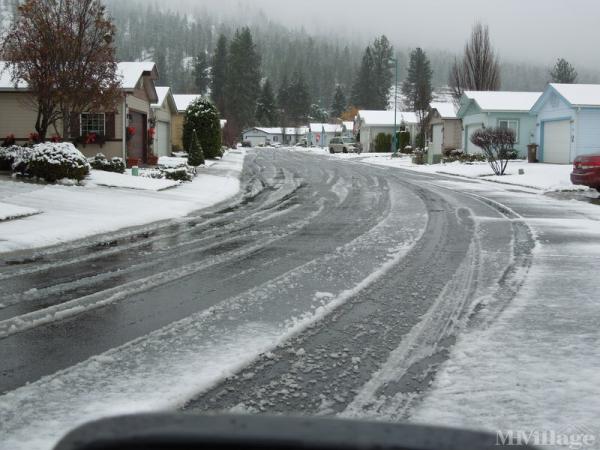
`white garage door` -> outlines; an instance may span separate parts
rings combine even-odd
[[[543,162],[549,163],[566,164],[570,163],[570,143],[571,139],[570,120],[563,120],[565,121],[545,122],[543,129],[544,134],[543,145]]]
[[[471,139],[471,137],[475,131],[481,129],[481,125],[471,125],[467,127],[467,142],[466,146],[468,154],[469,153],[481,153],[481,148],[472,144]]]
[[[156,136],[156,152],[157,156],[170,156],[169,146],[170,142],[169,129],[169,122],[157,121]]]
[[[443,124],[437,124],[432,126],[432,148],[433,154],[442,154],[443,136]]]

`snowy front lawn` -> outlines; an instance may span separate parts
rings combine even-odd
[[[570,180],[570,176],[572,169],[572,165],[565,165],[540,163],[530,164],[522,160],[510,161],[504,176],[495,176],[488,163],[482,162],[467,164],[458,162],[430,165],[414,165],[410,157],[404,156],[397,158],[391,158],[391,154],[363,154],[361,161],[372,164],[403,168],[426,173],[435,173],[466,177],[519,186],[545,191],[583,191],[590,190],[586,187],[573,185]],[[524,174],[519,176],[519,169],[524,169]]]
[[[90,174],[86,179],[85,186],[101,186],[122,188],[143,190],[158,191],[173,187],[179,185],[179,181],[164,179],[158,179],[131,175],[130,171],[123,174],[111,172],[95,170],[91,170]]]
[[[28,216],[40,213],[40,211],[32,208],[24,207],[2,202],[0,202],[0,221],[10,220],[14,219]]]
[[[81,186],[48,185],[16,181],[8,177],[0,177],[0,210],[5,211],[4,204],[34,212],[41,210],[40,214],[0,223],[0,253],[9,251],[53,245],[102,233],[112,232],[122,228],[144,225],[156,221],[182,217],[196,210],[208,207],[232,197],[240,190],[239,176],[242,170],[245,153],[230,152],[209,169],[203,170],[192,182],[180,184],[174,189],[158,190],[159,183],[179,183],[169,180],[159,180],[105,172],[100,174],[92,172],[91,179]]]

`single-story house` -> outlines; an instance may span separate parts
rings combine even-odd
[[[428,162],[432,163],[446,151],[460,149],[462,141],[462,121],[457,117],[455,104],[450,102],[431,102],[427,120],[430,130],[430,141],[428,155]]]
[[[528,113],[541,96],[541,92],[478,91],[464,91],[456,117],[462,119],[463,129],[463,147],[469,153],[480,153],[481,149],[470,142],[470,138],[476,130],[488,127],[505,127],[514,130],[516,137],[515,149],[521,157],[527,155],[527,145],[534,142],[535,136],[536,118]]]
[[[156,87],[158,101],[151,105],[155,132],[153,146],[153,151],[156,156],[169,156],[172,150],[171,137],[171,124],[172,116],[176,115],[177,109],[170,87]]]
[[[307,136],[308,127],[299,127],[295,128],[291,127],[253,127],[243,131],[242,136],[242,141],[249,143],[252,147],[276,144],[287,145],[294,145]]]
[[[545,91],[531,109],[531,115],[536,118],[535,141],[539,146],[538,153],[538,161],[550,163],[571,163],[579,155],[600,152],[600,85],[578,84],[552,84],[548,85]]]
[[[344,134],[346,130],[343,124],[315,123],[310,123],[308,128],[307,141],[310,146],[327,147],[330,141],[333,137],[345,135]]]
[[[357,115],[355,121],[355,131],[357,135],[357,139],[362,145],[363,151],[368,152],[374,151],[374,145],[377,135],[381,133],[393,135],[394,131],[394,121],[396,124],[396,130],[399,131],[403,129],[410,133],[410,142],[413,147],[418,129],[418,119],[415,112],[397,111],[398,112],[383,110],[360,110]]]
[[[121,78],[122,100],[113,111],[90,111],[73,115],[71,124],[72,134],[69,138],[79,141],[93,133],[96,137],[96,143],[80,144],[79,147],[86,156],[92,156],[101,151],[108,157],[120,156],[145,162],[149,152],[148,145],[148,121],[151,114],[151,104],[157,102],[158,98],[154,83],[158,78],[158,72],[153,62],[120,62],[118,66],[118,73]],[[10,68],[0,61],[0,138],[13,134],[18,142],[25,142],[29,140],[29,135],[33,133],[37,115],[35,102],[24,82],[14,84],[11,79]],[[57,123],[55,128],[50,128],[48,139],[54,134],[62,134],[62,123]]]
[[[173,97],[176,107],[176,113],[172,116],[171,127],[172,131],[171,136],[171,144],[173,149],[183,150],[183,128],[185,112],[190,104],[202,96],[198,94],[174,94]]]

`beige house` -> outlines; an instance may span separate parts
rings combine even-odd
[[[131,159],[131,162],[146,163],[149,153],[148,127],[151,114],[151,104],[159,102],[154,83],[158,78],[157,66],[152,62],[123,62],[118,64],[118,72],[122,82],[122,100],[114,111],[90,111],[72,116],[72,135],[68,138],[77,142],[80,149],[86,156],[92,156],[100,152],[109,157],[118,156]],[[13,134],[18,142],[26,142],[35,130],[36,115],[36,104],[24,83],[15,84],[11,81],[10,72],[0,61],[0,139]],[[58,123],[49,129],[48,138],[55,134],[59,135],[63,125]],[[83,144],[85,136],[96,135],[96,143]],[[128,128],[131,132],[128,139]]]
[[[153,150],[156,156],[170,156],[172,149],[172,119],[177,113],[177,108],[170,87],[156,87],[158,101],[151,105],[155,131]]]
[[[171,141],[173,149],[183,150],[183,128],[185,112],[189,105],[195,100],[202,96],[198,94],[178,94],[173,96],[176,107],[176,113],[172,118],[172,133]]]
[[[457,109],[453,103],[431,102],[427,121],[430,132],[430,139],[428,155],[429,163],[438,162],[444,152],[461,148],[462,144],[462,121],[457,116]]]

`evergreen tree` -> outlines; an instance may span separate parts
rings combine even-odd
[[[429,59],[425,53],[421,48],[416,48],[410,55],[410,59],[407,77],[402,86],[402,92],[406,99],[410,108],[417,113],[420,125],[421,142],[425,142],[424,137],[426,128],[425,123],[426,115],[432,100],[432,72]]]
[[[310,112],[309,119],[311,122],[324,123],[328,122],[329,115],[327,110],[323,108],[316,104],[312,104],[310,108]]]
[[[373,98],[372,109],[381,110],[387,109],[389,95],[393,82],[393,75],[390,66],[393,55],[393,48],[390,44],[386,36],[382,35],[381,37],[375,40],[372,46],[373,64],[373,78],[372,83],[374,84],[375,98]]]
[[[204,95],[206,92],[210,84],[210,79],[209,75],[210,67],[206,54],[203,50],[196,58],[194,62],[194,87],[197,93]]]
[[[372,109],[373,100],[376,96],[376,90],[373,82],[374,78],[374,62],[371,48],[369,45],[364,52],[360,67],[352,90],[352,102],[354,106],[360,109]]]
[[[344,91],[340,85],[337,85],[336,88],[330,112],[331,116],[335,118],[340,118],[342,114],[346,111],[347,105],[347,100]]]
[[[281,121],[280,125],[287,126],[289,121],[290,101],[291,100],[289,79],[287,73],[284,73],[283,78],[279,87],[277,97],[277,106],[279,110],[279,114]]]
[[[576,82],[578,75],[575,69],[569,62],[562,58],[559,58],[550,73],[552,83],[557,83],[572,84]]]
[[[234,130],[241,132],[244,128],[254,124],[257,102],[260,91],[260,66],[261,62],[249,28],[245,27],[235,33],[230,46],[227,69],[226,88],[226,118],[231,121]]]
[[[200,144],[206,157],[213,158],[220,156],[221,148],[221,131],[219,115],[215,106],[210,102],[203,98],[199,98],[192,102],[185,112],[182,137],[184,149],[190,152],[194,134],[197,135]]]
[[[297,72],[292,83],[290,84],[288,92],[289,98],[288,116],[292,126],[298,126],[306,123],[310,114],[311,104],[309,90],[302,72]]]
[[[188,151],[188,165],[195,167],[205,164],[204,154],[196,132],[195,130],[192,130],[192,134],[191,141]]]
[[[227,63],[228,57],[227,40],[225,35],[221,34],[218,39],[212,58],[211,83],[211,97],[218,110],[221,115],[225,115],[226,112],[225,89],[227,73]]]
[[[261,126],[265,126],[270,127],[275,126],[277,119],[277,108],[273,91],[270,81],[268,79],[264,82],[258,102],[256,113],[256,123]]]

